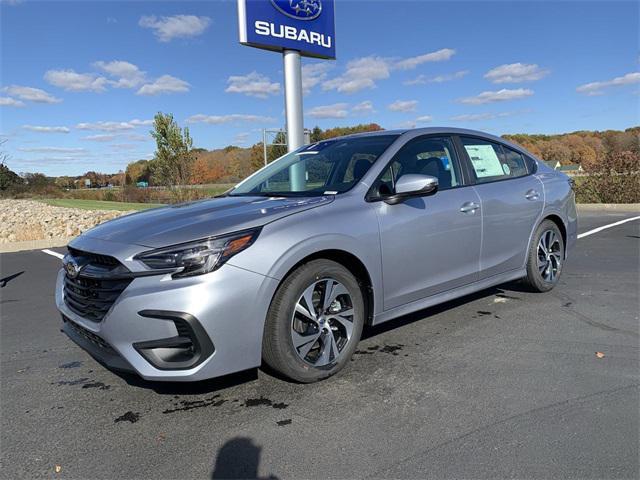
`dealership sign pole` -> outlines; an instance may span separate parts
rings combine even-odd
[[[239,33],[240,43],[258,48],[282,52],[284,68],[285,108],[288,151],[296,150],[304,144],[301,56],[329,59],[335,59],[335,43],[334,0],[238,0]],[[305,183],[305,165],[300,162],[291,167],[290,176],[293,190],[303,190]]]

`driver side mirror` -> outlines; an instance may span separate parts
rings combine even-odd
[[[395,193],[383,198],[386,203],[392,205],[400,203],[409,198],[426,196],[435,194],[438,189],[438,178],[429,175],[413,174],[407,174],[402,176],[397,180],[395,188]]]

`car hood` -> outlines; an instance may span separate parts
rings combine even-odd
[[[283,217],[329,203],[333,200],[333,196],[299,198],[265,197],[236,197],[228,196],[218,198],[163,207],[120,217],[97,226],[84,233],[82,237],[87,237],[127,244],[135,244],[152,248],[163,247],[264,225]]]

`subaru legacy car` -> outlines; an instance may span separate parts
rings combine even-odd
[[[67,335],[108,367],[133,372],[148,380],[197,381],[259,366],[263,363],[296,382],[314,382],[341,371],[354,353],[365,325],[373,325],[499,284],[520,279],[532,290],[545,293],[558,283],[568,251],[576,241],[577,220],[572,183],[566,175],[552,170],[521,147],[483,132],[449,128],[429,128],[403,131],[385,131],[335,138],[307,145],[272,162],[220,197],[154,209],[109,221],[83,233],[71,242],[57,278],[56,301]]]

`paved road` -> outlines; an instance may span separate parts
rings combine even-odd
[[[317,385],[298,385],[279,380],[260,370],[193,385],[152,384],[107,371],[59,332],[60,322],[53,303],[53,281],[60,260],[37,251],[0,255],[2,277],[10,277],[1,291],[1,473],[3,478],[399,478],[639,478],[639,359],[638,280],[640,221],[627,223],[581,239],[566,267],[559,286],[548,294],[526,293],[515,284],[502,286],[368,330],[351,365],[340,375]],[[580,232],[635,215],[628,212],[604,213],[582,214]]]

